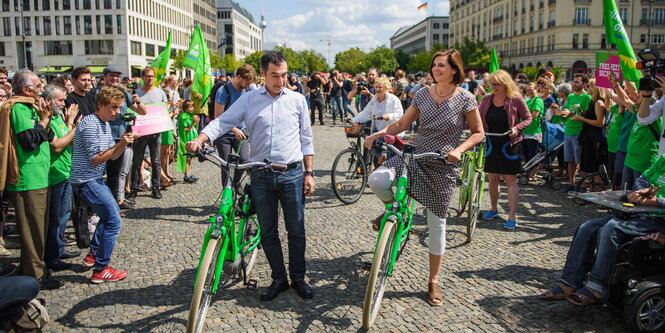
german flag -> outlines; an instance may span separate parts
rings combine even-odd
[[[426,2],[417,7],[418,10],[426,9],[428,6],[428,2]]]

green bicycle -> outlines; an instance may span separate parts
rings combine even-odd
[[[466,244],[472,241],[481,207],[486,178],[484,170],[485,159],[491,149],[491,143],[489,151],[487,149],[487,136],[502,136],[511,134],[510,130],[504,133],[485,133],[485,137],[483,141],[466,152],[462,155],[460,163],[461,167],[460,178],[459,198],[457,208],[457,217],[461,217],[465,210],[467,211],[466,230]]]
[[[252,288],[256,288],[256,281],[247,279],[257,258],[261,235],[261,229],[254,216],[249,187],[249,183],[246,184],[241,195],[237,194],[233,181],[236,170],[252,168],[270,168],[276,170],[286,170],[286,166],[280,164],[256,162],[240,164],[240,156],[230,153],[228,162],[216,155],[214,147],[209,147],[188,155],[198,157],[200,162],[209,161],[219,167],[228,166],[229,174],[221,198],[217,214],[209,217],[210,226],[205,234],[194,286],[194,290],[189,311],[187,332],[201,332],[204,325],[205,319],[212,297],[218,290],[221,284],[234,278],[242,279],[244,284]],[[212,157],[221,164],[214,163],[207,157]],[[225,276],[222,280],[222,272]]]
[[[409,183],[407,166],[412,159],[427,158],[447,159],[447,155],[441,152],[435,153],[431,152],[415,154],[415,147],[409,144],[405,144],[403,152],[390,144],[378,142],[374,146],[385,146],[396,154],[402,156],[404,163],[401,175],[397,182],[394,199],[385,205],[386,210],[379,231],[364,300],[362,327],[367,330],[372,326],[378,315],[385,289],[385,285],[388,277],[392,276],[394,265],[404,248],[409,237],[409,232],[412,226],[412,218],[414,211],[415,201],[407,194],[407,188]]]

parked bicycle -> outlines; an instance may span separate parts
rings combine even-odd
[[[390,144],[377,141],[375,146],[386,147],[396,154],[402,156],[403,162],[403,169],[396,186],[394,200],[385,204],[385,213],[382,219],[376,244],[370,273],[365,294],[362,325],[364,329],[369,329],[377,318],[385,289],[387,278],[392,276],[395,263],[404,249],[409,237],[414,210],[415,202],[408,194],[407,190],[409,182],[407,166],[412,159],[429,158],[447,159],[447,155],[441,152],[432,152],[415,154],[415,146],[408,144],[404,145],[403,151]]]
[[[257,258],[261,237],[261,229],[254,215],[249,183],[246,183],[242,193],[238,194],[233,181],[236,170],[255,168],[268,168],[281,171],[286,170],[286,166],[281,164],[256,162],[240,164],[240,155],[230,154],[227,161],[216,155],[214,147],[208,147],[188,155],[198,157],[200,162],[209,161],[221,168],[227,165],[229,174],[222,194],[218,211],[215,215],[209,217],[210,226],[205,234],[196,275],[188,319],[187,332],[201,332],[204,325],[206,314],[212,297],[225,282],[235,279],[242,279],[245,286],[256,288],[256,281],[248,279],[249,275]],[[208,157],[213,157],[219,164],[211,161]]]
[[[484,192],[486,178],[484,169],[485,159],[491,151],[491,142],[487,150],[488,141],[487,136],[500,136],[509,135],[512,131],[508,131],[504,133],[485,133],[486,136],[482,142],[463,154],[460,163],[461,167],[460,176],[459,200],[456,209],[458,217],[462,216],[465,210],[467,211],[466,232],[467,237],[466,244],[471,242],[475,231],[479,213],[481,209],[483,192]],[[504,153],[507,151],[505,146],[501,148]]]

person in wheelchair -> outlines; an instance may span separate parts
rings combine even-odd
[[[582,224],[574,237],[567,256],[560,281],[550,289],[542,293],[539,298],[543,300],[566,300],[574,305],[585,306],[600,302],[605,298],[608,285],[609,277],[620,245],[630,237],[640,236],[661,230],[665,227],[665,217],[639,216],[628,219],[621,219],[614,215],[610,215],[605,217],[589,220]],[[635,205],[655,206],[665,208],[665,189],[660,188],[665,185],[665,155],[660,158],[635,181],[632,192],[625,197],[627,201]],[[594,251],[596,254],[594,262]]]

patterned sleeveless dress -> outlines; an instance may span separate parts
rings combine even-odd
[[[477,108],[475,97],[465,89],[460,89],[450,98],[438,104],[429,94],[429,89],[420,89],[414,97],[412,105],[420,111],[420,121],[417,138],[410,143],[415,146],[415,153],[434,152],[440,151],[448,152],[459,146],[459,141],[466,124],[465,114]],[[417,201],[423,205],[440,218],[446,218],[449,204],[459,171],[459,167],[433,158],[426,158],[411,161],[408,166],[409,178],[409,194]],[[399,156],[395,156],[382,165],[389,169],[399,178],[403,167],[403,159]]]

